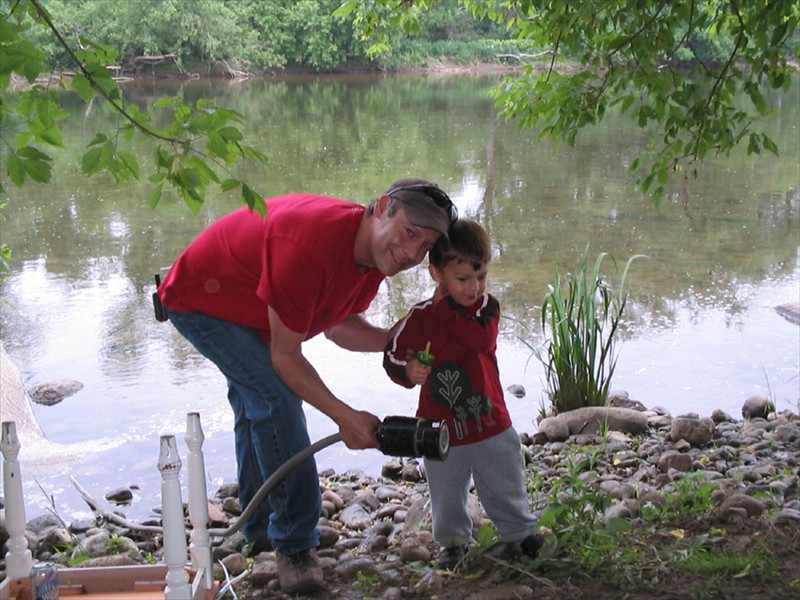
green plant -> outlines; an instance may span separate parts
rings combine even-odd
[[[109,539],[106,544],[106,550],[110,555],[123,554],[126,550],[126,545],[124,541],[118,535],[114,534]]]
[[[564,466],[566,473],[555,482],[550,492],[550,504],[541,516],[539,524],[552,530],[556,541],[555,554],[568,554],[568,560],[548,561],[541,568],[553,571],[575,570],[586,576],[593,577],[601,576],[605,579],[618,582],[634,580],[637,576],[629,571],[641,560],[642,549],[628,533],[630,528],[628,523],[619,519],[606,521],[602,518],[611,503],[609,495],[593,486],[597,479],[594,456],[589,454],[574,460],[570,458]]]
[[[353,587],[361,591],[367,591],[371,589],[375,589],[380,583],[380,576],[376,573],[367,573],[359,572],[357,575],[357,581],[355,582]]]
[[[606,402],[617,359],[615,348],[618,330],[627,299],[625,284],[630,264],[642,255],[634,255],[626,263],[618,288],[614,289],[605,279],[600,270],[605,257],[609,257],[616,267],[616,261],[606,253],[600,253],[590,272],[587,245],[577,272],[563,281],[557,263],[554,267],[554,281],[544,299],[540,317],[543,330],[550,333],[543,350],[534,348],[534,354],[544,366],[548,395],[555,409],[562,412],[586,406],[603,406]]]
[[[663,507],[659,508],[648,505],[642,507],[642,518],[647,521],[659,522],[674,521],[679,521],[683,519],[693,519],[706,514],[716,505],[712,495],[717,486],[713,483],[706,480],[702,472],[695,472],[686,475],[674,483],[674,490],[666,495]]]

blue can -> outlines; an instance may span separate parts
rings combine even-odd
[[[56,566],[51,563],[38,563],[32,566],[31,575],[31,588],[33,600],[55,600],[59,598],[59,591],[58,574]]]

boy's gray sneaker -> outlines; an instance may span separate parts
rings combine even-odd
[[[281,589],[284,593],[296,595],[301,594],[309,594],[317,591],[323,586],[323,572],[315,549],[308,549],[289,555],[277,554],[277,565],[278,577]]]

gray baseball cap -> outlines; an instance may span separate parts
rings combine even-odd
[[[396,181],[384,194],[400,202],[408,219],[413,225],[430,229],[442,233],[442,238],[447,244],[449,229],[458,217],[457,209],[447,194],[436,184],[426,180],[420,179],[407,178]]]

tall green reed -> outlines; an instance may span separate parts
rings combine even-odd
[[[534,349],[534,353],[544,366],[549,399],[557,412],[563,412],[586,406],[602,406],[606,404],[618,354],[616,348],[618,331],[628,297],[625,284],[630,266],[640,255],[633,256],[627,261],[617,288],[608,283],[600,270],[606,257],[617,267],[616,260],[606,252],[600,253],[590,270],[589,246],[587,244],[577,272],[562,278],[558,263],[554,263],[554,283],[550,285],[544,299],[540,317],[543,332],[548,336],[543,349]]]

